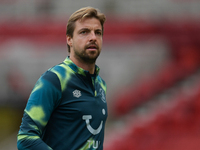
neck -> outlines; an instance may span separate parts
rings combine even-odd
[[[94,74],[95,68],[95,62],[93,63],[86,62],[83,60],[77,59],[74,57],[70,57],[70,58],[74,64],[75,64],[79,67],[87,71],[89,71],[90,74]]]

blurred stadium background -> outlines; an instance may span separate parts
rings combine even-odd
[[[65,32],[67,20],[70,14],[82,7],[88,6],[92,6],[99,9],[107,15],[107,21],[105,25],[104,43],[101,55],[97,62],[101,69],[100,73],[107,83],[108,89],[107,99],[109,111],[109,117],[107,123],[104,150],[195,150],[200,149],[200,0],[122,0],[78,0],[74,1],[70,0],[0,0],[0,115],[0,149],[5,150],[16,150],[16,137],[21,121],[23,110],[29,95],[35,83],[41,74],[49,68],[63,61],[68,54],[65,38]]]

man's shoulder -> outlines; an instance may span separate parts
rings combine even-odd
[[[67,65],[63,63],[61,63],[52,67],[46,71],[41,75],[40,80],[44,81],[42,80],[44,80],[54,84],[54,85],[56,84],[58,86],[57,84],[62,84],[60,83],[63,79],[64,78],[65,78],[68,71]]]
[[[52,67],[53,68],[48,69],[48,71],[53,73],[57,75],[59,77],[64,76],[69,73],[72,73],[72,71],[68,64],[62,62],[62,63],[59,64]]]
[[[72,74],[74,74],[73,70],[71,69],[69,65],[63,62],[51,68],[46,72],[48,72],[52,74],[57,77],[61,85],[62,92],[63,90],[64,92],[65,87],[66,89],[66,84],[70,79],[72,76]]]
[[[104,83],[102,84],[106,84],[106,83],[102,77],[98,75],[97,77],[98,81]]]

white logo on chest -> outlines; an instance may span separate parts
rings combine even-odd
[[[74,90],[73,92],[73,96],[77,98],[79,98],[81,95],[81,91],[77,90]]]
[[[90,130],[88,131],[94,135],[98,134],[98,132],[99,134],[101,130],[103,125],[103,121],[102,120],[98,128],[97,129],[93,129],[91,125],[90,124],[90,119],[92,119],[92,116],[90,115],[83,115],[82,119],[85,120],[87,129]],[[103,116],[104,114],[105,116],[106,111],[105,113],[105,109],[102,109]]]

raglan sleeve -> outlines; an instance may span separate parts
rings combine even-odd
[[[35,85],[31,93],[26,106],[24,112],[22,119],[22,122],[17,137],[17,148],[20,150],[52,150],[52,148],[48,146],[45,142],[43,142],[41,138],[45,127],[46,126],[51,115],[53,111],[59,103],[62,94],[61,89],[60,82],[56,74],[52,72],[48,71],[42,75],[38,80]]]

